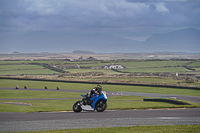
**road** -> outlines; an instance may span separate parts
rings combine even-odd
[[[172,109],[150,110],[107,110],[101,113],[95,112],[83,112],[79,113],[69,112],[54,112],[32,113],[0,113],[0,132],[26,131],[37,131],[46,130],[67,129],[90,128],[103,127],[115,127],[119,126],[121,127],[125,126],[146,125],[186,125],[184,124],[190,125],[195,124],[200,125],[200,108],[189,108],[187,109]]]
[[[26,131],[54,130],[59,129],[72,129],[85,128],[108,127],[126,126],[145,125],[186,125],[184,124],[190,125],[195,124],[200,125],[200,108],[182,108],[180,109],[162,109],[152,110],[148,109],[142,110],[107,110],[101,113],[97,112],[86,111],[79,113],[69,112],[71,111],[65,112],[47,112],[31,113],[9,112],[0,112],[0,132]],[[110,97],[111,96],[119,94],[128,95],[132,95],[154,97],[177,97],[180,99],[188,99],[191,101],[195,101],[200,102],[199,97],[183,96],[176,95],[156,94],[142,93],[126,92],[109,92]],[[52,90],[48,89],[42,91],[58,91],[56,90]],[[58,90],[61,91],[75,91],[73,90]],[[1,89],[10,89],[8,88],[0,88]],[[84,93],[88,91],[86,91],[80,91]],[[35,90],[40,90],[38,89],[32,89]]]

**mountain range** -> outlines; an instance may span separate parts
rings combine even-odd
[[[122,53],[149,52],[161,52],[165,51],[170,52],[181,52],[200,53],[200,30],[192,28],[188,28],[163,34],[155,34],[151,36],[142,42],[129,39],[117,36],[108,35],[102,34],[81,34],[77,35],[73,34],[58,34],[44,31],[40,31],[30,32],[25,34],[19,35],[8,35],[0,37],[0,53],[12,53],[13,51],[17,51],[21,53],[31,53],[36,52],[34,53],[47,52],[71,52],[75,50],[81,50],[92,51],[98,53],[114,53],[118,52]]]

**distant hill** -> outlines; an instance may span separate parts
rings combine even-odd
[[[11,53],[14,51],[19,51],[20,53],[35,52],[71,52],[75,50],[93,51],[99,53],[104,52],[103,48],[108,45],[115,44],[132,44],[135,42],[132,40],[123,38],[109,35],[99,34],[81,34],[77,35],[71,34],[57,34],[44,31],[34,31],[36,32],[32,32],[16,36],[12,36],[8,35],[6,36],[0,37],[0,52],[4,52],[3,53],[7,52]],[[109,51],[112,52],[112,50]]]
[[[150,52],[161,52],[165,51],[172,52],[190,52],[195,53],[200,52],[200,30],[192,28],[185,29],[179,30],[173,32],[162,34],[155,34],[146,39],[144,42],[141,42],[117,36],[108,35],[104,34],[78,34],[80,35],[72,34],[60,34],[52,33],[44,31],[37,31],[24,34],[20,35],[9,35],[0,37],[0,53],[12,53],[13,51],[17,51],[21,53],[31,53],[36,52],[34,53],[47,52],[71,52],[75,50],[92,51],[96,53],[127,53]]]
[[[107,45],[102,48],[103,51],[111,51],[131,53],[146,52],[185,52],[196,53],[200,52],[200,30],[199,30],[192,28],[186,28],[188,29],[184,29],[171,32],[163,34],[155,34],[146,39],[144,42],[138,42],[134,41],[133,43],[129,44],[121,43],[117,43],[109,45]]]
[[[198,30],[193,28],[190,28],[186,29],[178,30],[176,31],[164,34],[155,34],[150,37],[147,39],[142,43],[144,47],[145,47],[151,51],[162,51],[179,52],[200,52],[200,30]]]

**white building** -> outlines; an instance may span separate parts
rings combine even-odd
[[[156,56],[154,55],[148,55],[148,58],[154,58]]]
[[[124,67],[120,65],[122,64],[108,64],[106,65],[102,68],[107,69],[123,69]]]

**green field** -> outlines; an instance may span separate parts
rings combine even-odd
[[[1,71],[9,71],[22,70],[20,69],[25,70],[40,69],[44,69],[44,67],[37,65],[1,65],[0,68]]]
[[[149,67],[147,68],[152,67],[160,67],[173,66],[171,67],[175,66],[173,67],[177,66],[181,66],[189,62],[187,61],[175,61],[169,60],[167,61],[149,61],[137,62],[133,62],[121,63],[122,65],[127,67],[128,68],[144,68]]]
[[[189,70],[183,67],[170,67],[166,68],[134,68],[124,69],[120,69],[119,71],[132,73],[135,72],[181,72],[192,71],[190,70]],[[110,75],[111,74],[121,74],[123,73],[112,71],[113,70],[101,69],[95,69],[97,70],[93,69],[67,69],[69,70],[65,70],[72,73],[79,72],[102,72]]]
[[[60,60],[38,60],[36,61],[32,60],[34,61],[30,61],[26,60],[28,61],[0,61],[0,65],[15,65],[19,64],[17,65],[22,64],[37,63],[44,63],[49,64],[53,64],[53,65],[62,63],[62,61]]]
[[[65,77],[62,79],[69,80],[84,80],[92,82],[98,82],[105,83],[109,82],[132,83],[150,84],[158,84],[165,85],[186,86],[190,85],[191,86],[196,86],[200,87],[200,82],[187,83],[185,80],[181,79],[174,79],[158,77],[122,77],[124,78],[120,77],[92,77],[94,78],[88,77],[83,77],[85,78],[79,77]]]
[[[192,71],[190,70],[189,70],[183,67],[169,67],[165,68],[142,68],[128,69],[123,69],[119,71],[126,72],[179,72]]]
[[[181,66],[189,62],[190,61],[179,61],[167,60],[163,61],[143,60],[131,60],[127,61],[121,60],[114,61],[116,60],[111,60],[110,62],[102,63],[97,61],[95,62],[78,62],[76,63],[81,65],[79,66],[93,66],[91,67],[100,66],[104,66],[106,64],[110,64],[112,63],[117,64],[121,64],[122,66],[126,66],[126,68],[136,68],[153,67],[157,67],[174,66]]]
[[[60,60],[51,60],[47,61],[0,61],[0,66],[5,65],[20,65],[32,63],[45,63],[51,65],[56,65],[73,64],[78,64],[82,67],[91,67],[104,66],[104,65],[113,63],[117,64],[121,64],[122,66],[126,66],[126,68],[151,68],[170,67],[168,66],[173,67],[182,66],[189,62],[190,61],[183,61],[165,60],[161,61],[145,60],[127,60],[129,61],[119,60],[115,61],[115,60],[108,61],[104,63],[100,62],[102,61],[85,62],[87,61],[81,62],[63,62]],[[191,66],[200,66],[199,63],[200,62],[195,62],[192,64],[189,65]]]
[[[74,73],[81,72],[79,73],[88,72],[102,72],[109,75],[114,74],[122,74],[119,72],[115,72],[103,69],[88,69],[89,68],[94,67],[101,67],[107,64],[115,63],[116,64],[121,64],[121,65],[126,67],[128,69],[122,69],[119,71],[132,73],[137,72],[145,72],[149,73],[154,72],[183,72],[181,73],[193,71],[182,66],[190,62],[189,66],[197,69],[197,73],[198,73],[200,65],[200,61],[194,62],[187,61],[173,60],[162,60],[158,61],[150,60],[120,60],[100,61],[95,61],[91,62],[87,61],[79,62],[62,62],[62,60],[43,60],[39,61],[0,61],[0,75],[21,74],[59,74],[58,72],[50,70],[39,65],[30,65],[34,63],[36,64],[41,63],[39,64],[44,63],[52,66],[60,65],[79,64],[79,66],[84,68],[86,67],[88,68],[87,69],[66,69],[65,71],[72,73]]]
[[[108,75],[119,74],[120,74],[120,72],[116,72],[111,70],[103,69],[67,69],[66,71],[70,72],[71,73],[81,73],[94,72],[102,72]]]
[[[194,67],[200,67],[200,61],[196,62],[195,62],[189,65],[189,66]]]
[[[0,65],[0,75],[7,75],[22,74],[50,74],[59,73],[54,71],[53,71],[49,69],[44,68],[43,66],[37,65]]]
[[[196,78],[196,81],[193,77],[200,75],[200,60],[147,60],[117,60],[95,61],[90,61],[68,62],[64,62],[61,60],[45,60],[23,61],[0,61],[0,76],[22,76],[25,78],[46,78],[57,79],[78,80],[90,81],[109,82],[120,82],[137,83],[160,84],[166,85],[195,86],[199,87],[200,83]],[[92,69],[92,67],[100,67],[110,63],[120,64],[126,67],[126,69],[118,69],[117,71],[113,70],[105,69]],[[45,66],[44,63],[54,68],[57,65],[62,65],[79,64],[80,69],[63,69],[64,71],[55,70]],[[177,73],[183,77],[192,75],[193,78],[189,78],[189,81],[180,77],[180,78],[173,77]],[[101,73],[98,75],[93,75],[89,73]],[[141,78],[147,76],[151,78]],[[67,72],[64,74],[62,73]],[[35,63],[35,65],[32,64]]]

